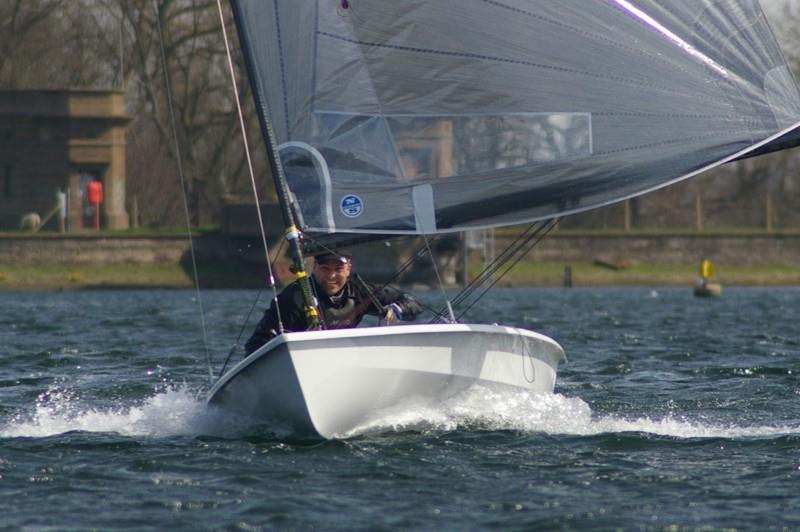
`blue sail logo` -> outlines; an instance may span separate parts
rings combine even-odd
[[[341,211],[346,217],[353,218],[360,216],[362,214],[364,205],[363,202],[359,196],[352,194],[348,194],[341,199],[340,206]]]

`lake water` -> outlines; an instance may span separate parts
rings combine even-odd
[[[328,442],[300,440],[267,431],[230,433],[205,410],[204,397],[210,379],[194,291],[105,291],[39,294],[0,293],[0,529],[374,529],[648,529],[693,530],[699,528],[761,530],[800,529],[800,338],[797,324],[800,288],[726,288],[719,300],[694,299],[689,288],[627,288],[623,289],[497,289],[473,313],[474,320],[519,325],[552,336],[564,346],[570,360],[561,367],[554,396],[540,396],[475,389],[436,409],[387,413],[381,424],[393,431]],[[238,334],[257,293],[249,291],[211,291],[202,293],[209,355],[216,373]],[[434,292],[419,297],[434,302]]]

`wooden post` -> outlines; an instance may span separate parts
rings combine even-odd
[[[469,280],[469,255],[468,238],[468,234],[465,230],[462,234],[462,264],[463,268],[462,275],[462,285],[465,289],[467,287]]]
[[[65,232],[71,232],[72,229],[70,217],[71,201],[71,187],[67,185],[65,196]]]
[[[66,209],[66,195],[63,191],[59,190],[57,194],[57,200],[59,211],[58,215],[59,217],[59,233],[66,233],[66,218],[67,214]]]
[[[631,207],[630,202],[632,200],[628,199],[624,201],[624,231],[631,231]]]
[[[702,197],[699,188],[695,188],[695,223],[697,231],[702,231],[703,227],[703,212]]]
[[[773,212],[772,197],[768,189],[766,195],[766,210],[765,214],[766,220],[766,230],[769,234],[773,232]]]
[[[138,201],[138,197],[134,195],[133,199],[132,212],[132,225],[135,229],[139,227],[139,218]]]

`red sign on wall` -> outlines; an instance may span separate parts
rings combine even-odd
[[[88,199],[89,203],[93,205],[100,205],[103,201],[103,186],[101,181],[97,180],[93,180],[88,183],[87,187]]]

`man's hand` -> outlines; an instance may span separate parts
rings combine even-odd
[[[402,311],[396,303],[385,306],[382,318],[387,324],[394,323],[401,319]]]
[[[404,321],[413,321],[420,314],[424,311],[423,307],[415,300],[409,296],[404,294],[395,302],[388,306],[390,307],[397,318]]]

